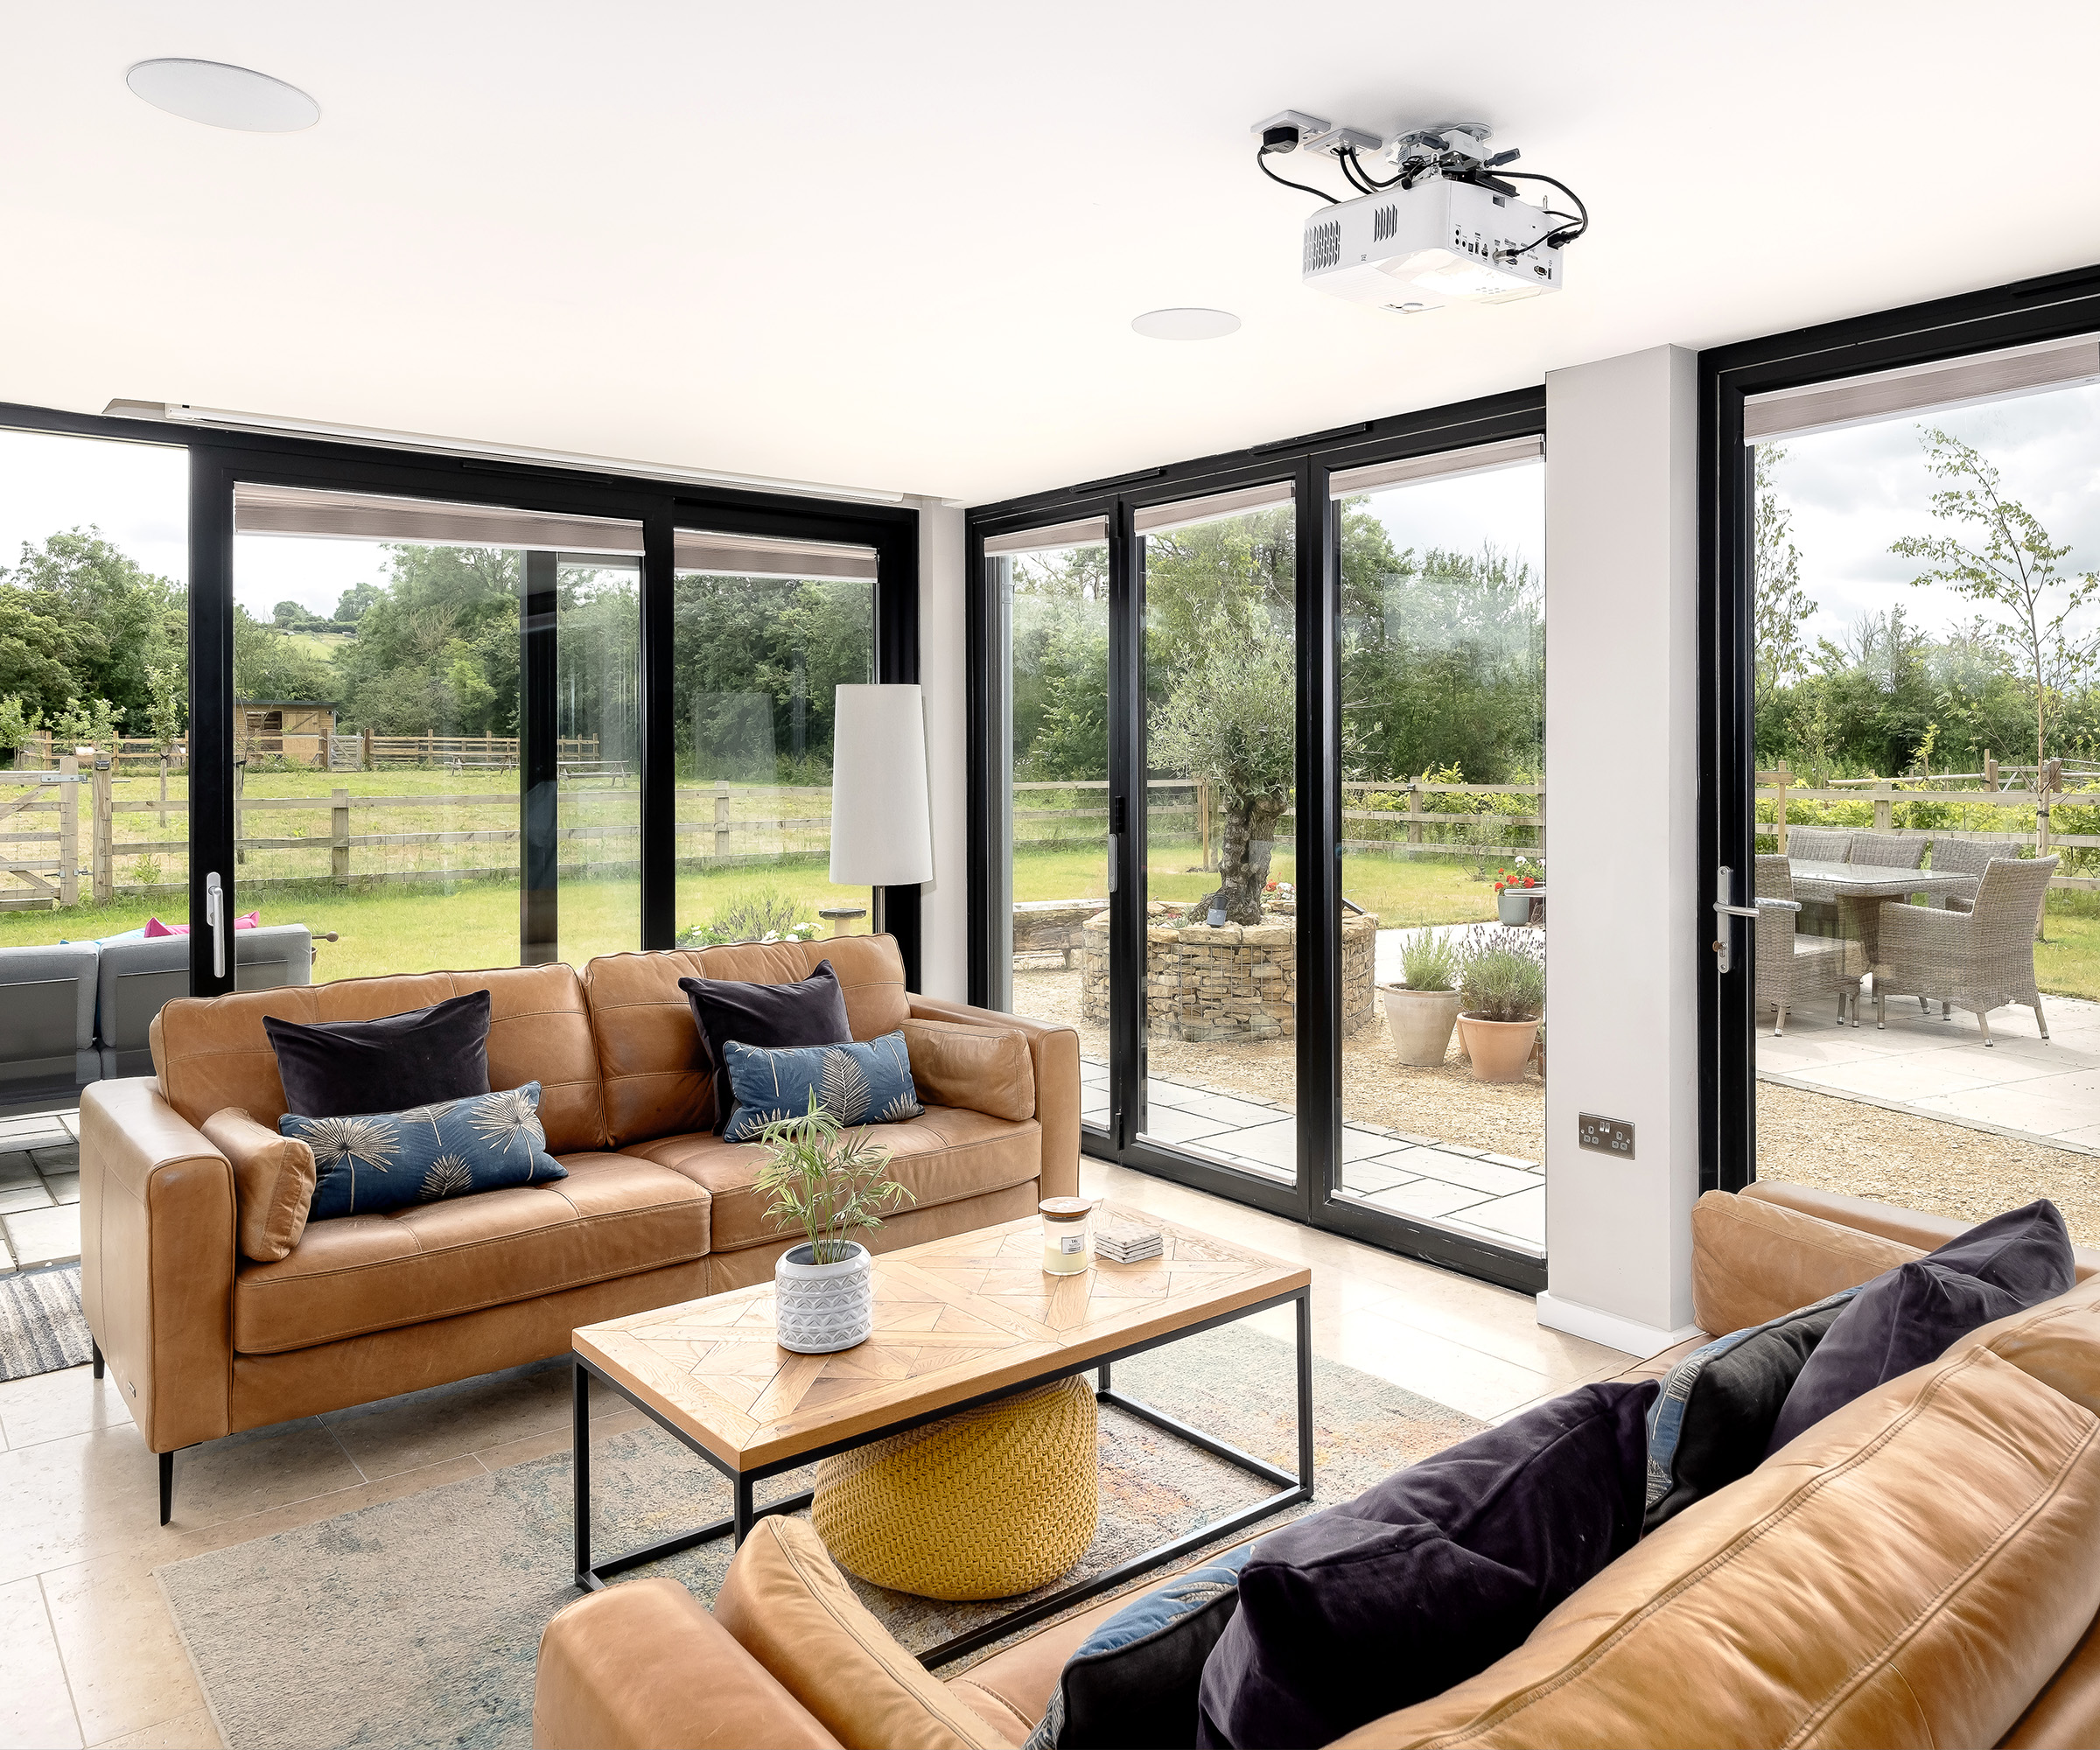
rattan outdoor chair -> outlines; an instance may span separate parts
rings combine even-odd
[[[1886,1026],[1886,997],[1907,994],[1941,1003],[1943,1020],[1956,1005],[1976,1013],[1985,1046],[1992,1045],[1986,1016],[1991,1010],[2017,1002],[2033,1008],[2043,1040],[2049,1037],[2034,970],[2034,939],[2037,919],[2059,858],[1993,858],[1981,878],[1973,911],[1967,914],[1894,901],[1884,902],[1880,909],[1879,957],[1874,970],[1878,1026]]]
[[[1972,912],[1980,878],[1992,858],[2018,858],[2020,845],[2014,841],[1964,841],[1936,836],[1932,848],[1932,867],[1935,872],[1973,875],[1976,878],[1961,889],[1948,891],[1931,896],[1928,903],[1941,908],[1964,913]]]
[[[1807,998],[1835,991],[1838,998],[1838,1021],[1845,1020],[1848,1004],[1856,1000],[1858,976],[1847,975],[1845,942],[1833,938],[1798,934],[1796,927],[1800,904],[1793,899],[1791,874],[1787,856],[1760,855],[1755,858],[1756,922],[1756,1002],[1760,1014],[1768,1006],[1775,1010],[1773,1037],[1782,1037],[1788,1007]]]
[[[1796,860],[1832,863],[1844,863],[1851,860],[1851,849],[1855,835],[1851,830],[1802,827],[1789,828],[1785,855]]]
[[[1853,835],[1850,857],[1852,864],[1913,870],[1921,868],[1928,840],[1924,836],[1863,832]]]

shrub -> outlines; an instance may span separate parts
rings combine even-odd
[[[794,898],[768,885],[740,896],[718,911],[710,924],[691,926],[678,937],[678,947],[700,948],[735,942],[813,940],[820,934],[816,922],[796,920],[797,904]]]
[[[1434,928],[1421,928],[1404,935],[1400,947],[1401,967],[1404,982],[1410,990],[1446,991],[1453,989],[1458,976],[1460,956],[1450,936]]]
[[[1500,929],[1478,934],[1461,956],[1460,984],[1463,1012],[1486,1020],[1512,1022],[1536,1019],[1543,1016],[1546,984],[1543,943],[1531,939],[1533,932]]]

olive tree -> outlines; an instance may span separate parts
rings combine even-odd
[[[1164,700],[1152,711],[1149,745],[1151,758],[1167,769],[1217,785],[1224,817],[1219,888],[1203,902],[1207,908],[1222,906],[1231,923],[1258,924],[1276,831],[1289,808],[1295,775],[1296,684],[1292,646],[1256,605],[1251,612],[1216,613],[1202,626]]]

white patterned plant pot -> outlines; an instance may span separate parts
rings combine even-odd
[[[776,1334],[780,1346],[797,1354],[827,1354],[850,1348],[872,1335],[874,1306],[872,1255],[863,1246],[850,1242],[850,1255],[839,1262],[822,1264],[813,1263],[814,1249],[808,1243],[793,1248],[775,1261]]]

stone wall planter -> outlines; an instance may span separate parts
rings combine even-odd
[[[1403,1062],[1413,1067],[1435,1068],[1444,1064],[1461,1000],[1457,990],[1416,990],[1397,984],[1379,986],[1387,1026],[1396,1053]]]
[[[1294,1037],[1297,958],[1296,918],[1283,914],[1250,927],[1182,922],[1183,908],[1156,901],[1148,910],[1146,1003],[1148,1028],[1154,1037],[1182,1041],[1257,1042]],[[1377,1018],[1375,988],[1376,914],[1347,914],[1341,924],[1341,1019],[1344,1034],[1352,1034]],[[1082,1014],[1088,1022],[1107,1025],[1110,1007],[1109,914],[1104,909],[1086,923],[1082,956]]]
[[[776,1338],[780,1347],[797,1354],[827,1354],[850,1348],[872,1334],[874,1304],[872,1256],[864,1246],[850,1242],[850,1256],[836,1263],[816,1264],[812,1245],[796,1245],[775,1261]]]
[[[1458,1027],[1476,1080],[1492,1082],[1514,1082],[1522,1081],[1535,1046],[1540,1022],[1537,1018],[1512,1022],[1499,1022],[1461,1012],[1458,1018]]]

